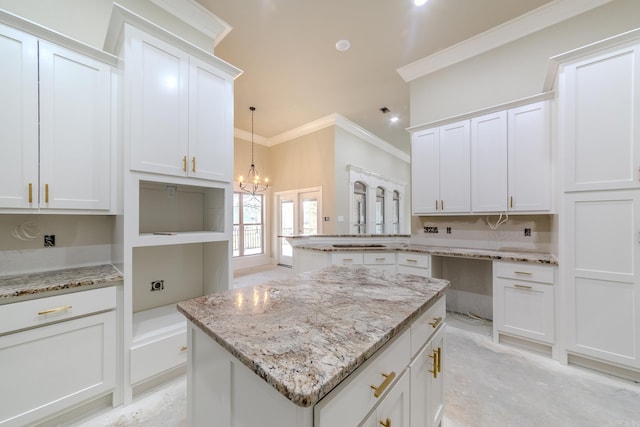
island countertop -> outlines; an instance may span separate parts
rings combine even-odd
[[[307,407],[316,403],[386,343],[409,326],[411,322],[426,310],[443,295],[450,282],[444,280],[370,269],[333,266],[322,270],[304,273],[285,280],[277,280],[254,286],[200,297],[178,303],[178,310],[205,333],[282,394],[298,406]]]

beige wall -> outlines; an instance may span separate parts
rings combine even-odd
[[[410,83],[411,110],[411,126],[414,126],[538,94],[542,92],[550,57],[634,28],[640,27],[640,0],[617,0],[483,54],[417,79]]]

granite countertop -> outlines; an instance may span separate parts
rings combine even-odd
[[[74,268],[60,270],[0,277],[0,304],[8,303],[37,297],[48,296],[48,293],[81,290],[85,287],[97,287],[114,284],[113,282],[122,281],[123,277],[117,269],[110,264],[103,265]]]
[[[419,253],[442,256],[459,257],[492,260],[500,260],[526,262],[557,265],[559,261],[553,255],[546,253],[531,252],[514,250],[495,250],[451,247],[409,244],[361,244],[355,243],[351,245],[336,247],[329,243],[315,243],[296,246],[297,249],[303,249],[326,252],[365,251],[396,251]]]
[[[344,379],[435,302],[448,286],[449,281],[364,268],[332,266],[322,270],[303,273],[288,279],[196,298],[178,303],[178,310],[210,337],[295,404],[304,407],[312,406]]]

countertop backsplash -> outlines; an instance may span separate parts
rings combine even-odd
[[[0,215],[0,277],[39,272],[112,263],[112,233],[114,217],[105,215],[34,215]],[[55,246],[45,246],[45,236],[55,235]]]
[[[416,244],[479,249],[549,253],[555,253],[552,240],[553,215],[509,215],[507,220],[496,226],[500,219],[500,215],[472,215],[474,216],[413,217],[411,243]]]

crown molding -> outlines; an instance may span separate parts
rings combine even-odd
[[[410,156],[406,153],[354,123],[339,114],[331,114],[293,129],[270,138],[265,138],[254,134],[254,142],[269,147],[277,145],[303,136],[331,126],[336,126],[347,131],[406,163],[410,163]],[[237,128],[234,128],[234,134],[235,138],[251,141],[251,133]]]
[[[402,67],[396,70],[406,83],[434,72],[491,50],[538,31],[610,2],[614,0],[555,0],[540,7],[503,24],[490,29],[480,34]]]

